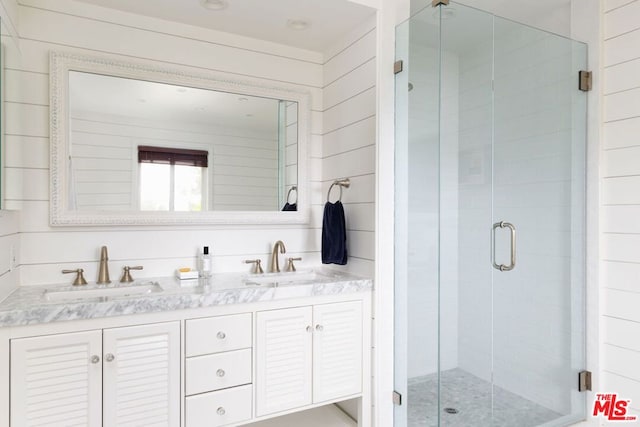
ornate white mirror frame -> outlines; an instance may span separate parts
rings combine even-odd
[[[295,224],[308,223],[310,206],[307,175],[307,145],[310,138],[310,94],[292,85],[274,84],[258,85],[252,82],[234,80],[219,73],[210,72],[199,74],[167,69],[145,64],[60,52],[51,52],[50,60],[50,225],[55,226],[143,225],[259,224]],[[185,212],[70,210],[69,205],[69,174],[67,161],[69,154],[69,71],[76,71],[205,89],[298,102],[298,142],[297,211],[217,211]]]

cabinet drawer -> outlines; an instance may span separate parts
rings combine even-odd
[[[252,346],[252,318],[250,313],[215,317],[186,320],[186,356],[188,357],[248,348]]]
[[[251,419],[252,401],[252,385],[238,387],[192,396],[186,397],[186,427],[195,427],[204,426],[209,427],[222,426]]]
[[[189,358],[186,359],[186,394],[188,395],[217,390],[236,386],[251,383],[252,369],[251,359],[252,349],[241,350]]]

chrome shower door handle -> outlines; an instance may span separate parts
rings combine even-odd
[[[516,264],[516,229],[514,225],[508,222],[501,221],[493,224],[492,233],[492,264],[494,268],[500,271],[510,271],[514,269]],[[510,265],[498,264],[496,262],[496,251],[495,236],[497,228],[509,228],[510,234]]]

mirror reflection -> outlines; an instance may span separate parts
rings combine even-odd
[[[296,201],[297,170],[298,106],[296,102],[75,71],[70,71],[68,78],[69,154],[68,158],[69,188],[68,209],[79,211],[266,211],[290,210]]]

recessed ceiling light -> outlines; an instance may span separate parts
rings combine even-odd
[[[305,30],[310,27],[310,22],[306,21],[302,19],[289,19],[286,24],[288,28],[299,31]]]
[[[147,102],[146,99],[140,98],[136,100],[141,103],[145,103]]]
[[[177,89],[176,88],[177,92],[183,93],[187,91],[187,89],[183,87],[178,88]]]
[[[246,114],[246,117],[253,117],[253,114]]]
[[[227,8],[229,3],[225,0],[200,0],[201,5],[205,8],[211,10],[223,10]]]
[[[239,96],[238,101],[243,102],[249,101],[248,100],[248,98],[244,97],[240,97]]]

